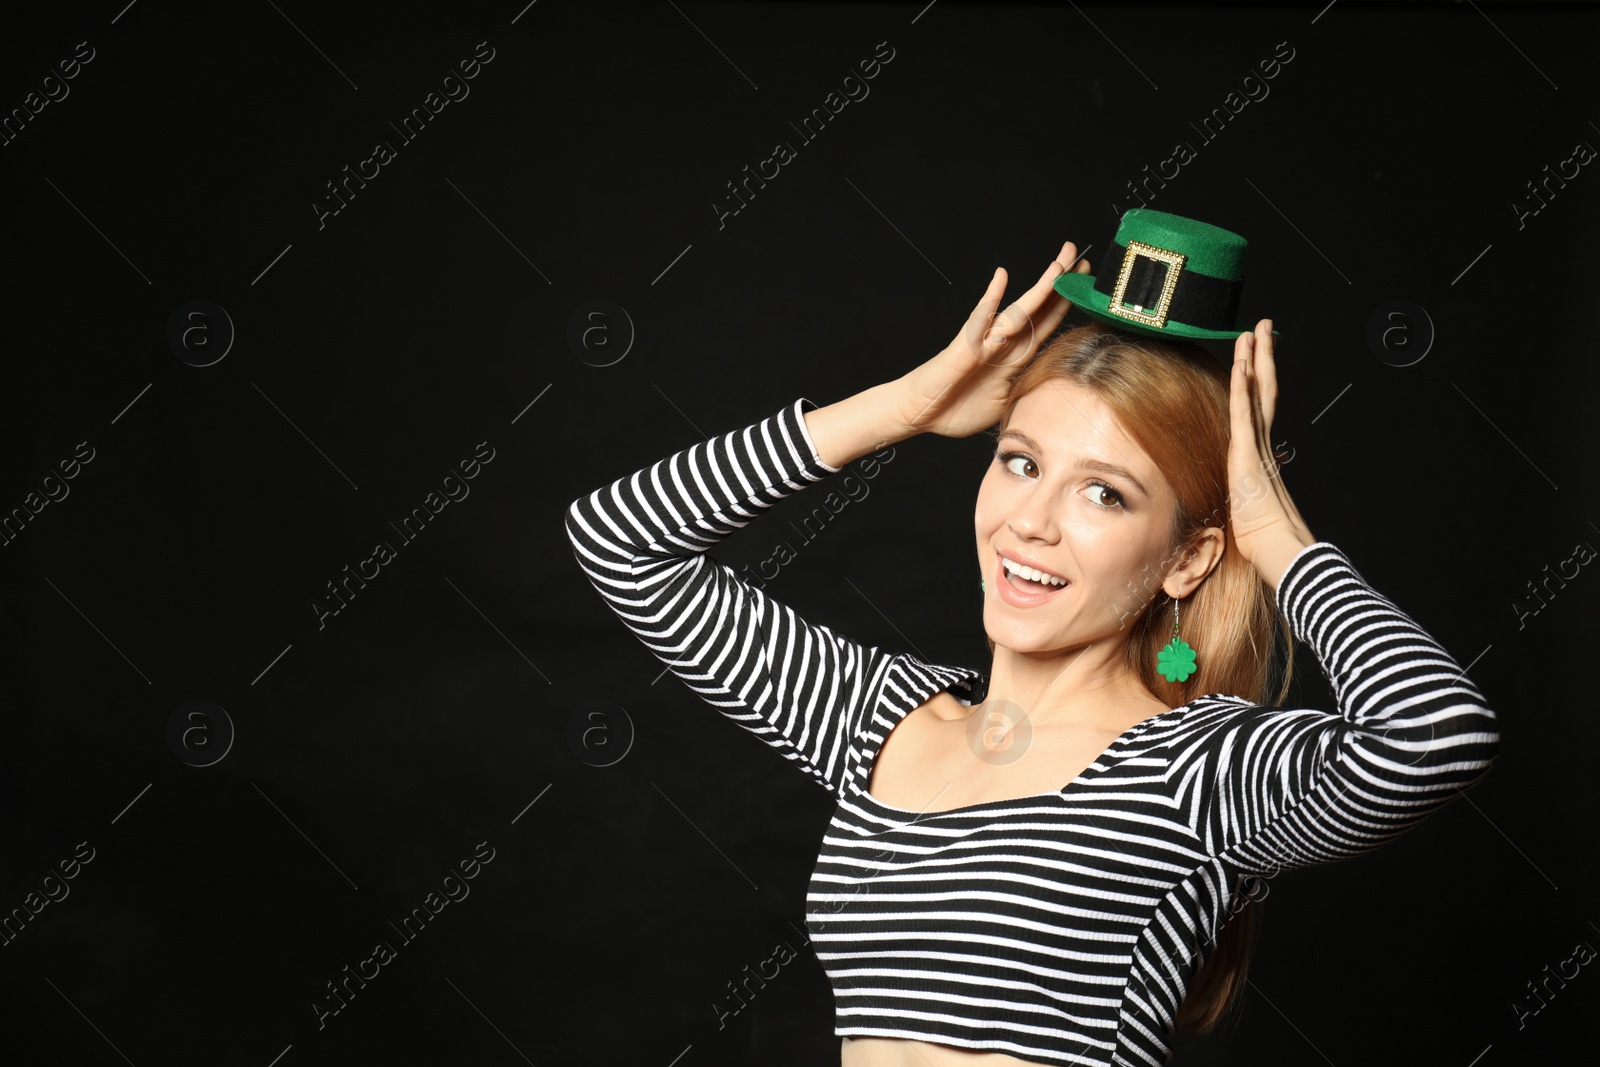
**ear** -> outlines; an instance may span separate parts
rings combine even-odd
[[[1163,589],[1171,597],[1178,599],[1188,596],[1211,572],[1221,560],[1225,550],[1226,538],[1221,528],[1208,526],[1184,549],[1180,551],[1177,558],[1164,577]]]

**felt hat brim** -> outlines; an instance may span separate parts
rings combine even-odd
[[[1169,319],[1164,328],[1155,328],[1110,312],[1110,296],[1094,288],[1094,275],[1068,272],[1060,275],[1054,280],[1054,290],[1088,315],[1123,330],[1155,337],[1179,337],[1190,339],[1234,340],[1242,333],[1253,333],[1253,327],[1246,325],[1230,331],[1205,329],[1176,322]]]

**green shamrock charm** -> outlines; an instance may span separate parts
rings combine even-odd
[[[1196,670],[1196,652],[1186,641],[1176,638],[1164,647],[1158,655],[1158,671],[1170,682],[1185,682]]]

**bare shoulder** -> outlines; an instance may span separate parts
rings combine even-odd
[[[898,797],[902,791],[920,793],[917,789],[904,790],[907,781],[918,782],[929,766],[941,759],[948,748],[951,727],[947,724],[965,719],[972,711],[946,690],[941,690],[907,713],[887,734],[874,761],[868,788],[874,796],[885,800],[884,789],[888,790],[889,796]]]
[[[973,708],[964,704],[948,690],[941,690],[932,696],[910,714],[943,721],[964,721],[971,715]]]
[[[947,690],[941,690],[907,713],[891,730],[885,739],[883,750],[886,754],[891,747],[897,750],[924,746],[941,734],[940,728],[944,723],[964,721],[974,709],[963,704]]]

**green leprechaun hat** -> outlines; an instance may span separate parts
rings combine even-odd
[[[1247,242],[1241,235],[1207,223],[1147,208],[1131,208],[1122,215],[1116,234],[1097,274],[1063,273],[1054,280],[1054,290],[1088,315],[1122,329],[1146,335],[1204,339],[1233,339],[1253,328],[1236,324],[1243,282],[1243,263]]]

